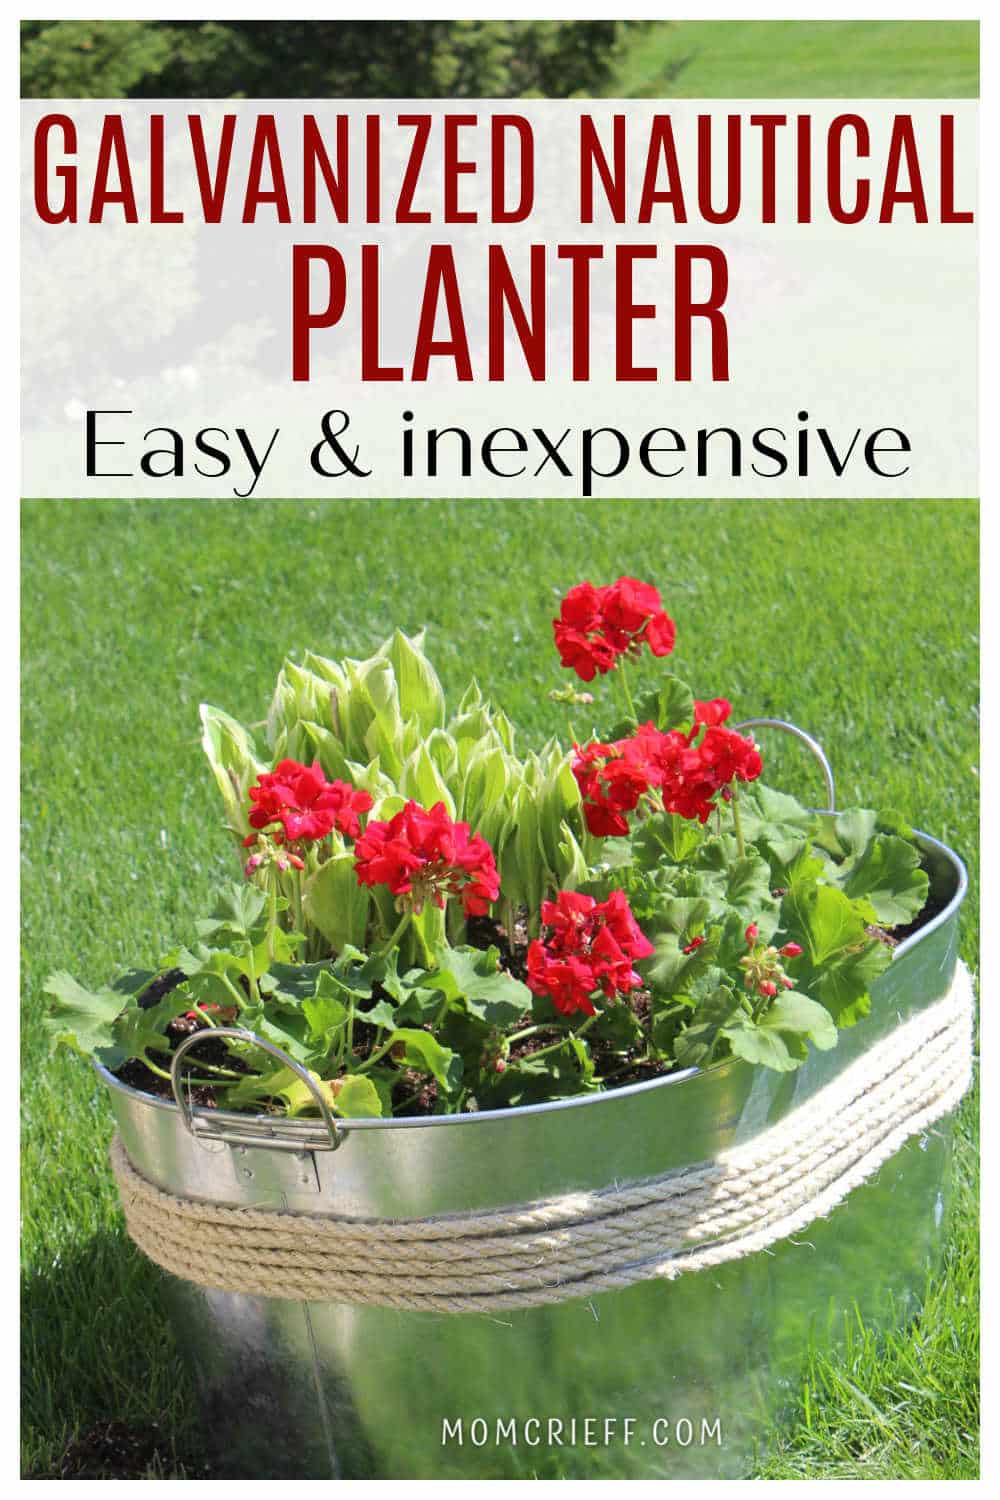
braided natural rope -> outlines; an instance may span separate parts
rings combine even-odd
[[[176,1197],[150,1184],[132,1166],[118,1137],[112,1143],[112,1160],[132,1238],[160,1267],[205,1286],[268,1296],[369,1304],[443,1312],[498,1311],[546,1304],[716,1265],[761,1250],[825,1215],[909,1140],[955,1107],[971,1081],[972,984],[961,964],[946,996],[901,1025],[780,1122],[710,1162],[627,1185],[493,1212],[401,1220],[363,1220],[237,1208]]]

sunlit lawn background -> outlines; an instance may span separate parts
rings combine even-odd
[[[160,1424],[162,1460],[171,1473],[185,1458],[192,1401],[159,1299],[157,1275],[125,1240],[106,1159],[111,1115],[99,1084],[80,1060],[47,1057],[39,1026],[44,976],[63,966],[93,985],[189,936],[216,879],[235,867],[198,740],[197,703],[206,698],[250,722],[261,718],[283,653],[367,654],[397,624],[410,632],[426,624],[431,652],[452,701],[472,675],[509,711],[530,746],[563,726],[546,692],[561,680],[549,627],[561,593],[581,577],[603,582],[625,572],[656,581],[678,625],[677,669],[702,696],[729,695],[739,716],[786,715],[823,739],[838,773],[840,802],[890,805],[976,863],[977,749],[976,505],[972,502],[308,501],[24,502],[24,1130],[27,1466],[38,1474],[52,1469],[71,1434],[109,1416]],[[863,1339],[850,1360],[811,1374],[811,1426],[787,1426],[767,1473],[957,1476],[974,1472],[976,1345],[975,1101],[963,1105],[947,1268],[918,1327],[885,1352]],[[770,744],[768,774],[808,798],[820,797],[818,774],[792,748]],[[975,882],[963,925],[963,955],[976,964]]]

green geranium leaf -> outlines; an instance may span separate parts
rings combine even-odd
[[[652,869],[664,856],[673,864],[683,863],[697,850],[704,837],[702,826],[696,821],[664,812],[643,820],[639,825],[632,838],[632,847],[636,860],[643,868]]]
[[[240,1024],[262,1038],[278,1046],[296,1061],[305,1063],[312,1059],[316,1050],[315,1044],[311,1041],[309,1024],[302,1008],[297,1005],[287,1009],[280,1007],[270,1000],[262,1005],[248,1004],[241,1013]],[[235,1043],[231,1041],[229,1045],[241,1053],[253,1044]]]
[[[318,993],[315,997],[302,1001],[302,1010],[309,1025],[310,1041],[322,1042],[328,1051],[348,1020],[349,1010],[342,1000],[332,995]]]
[[[801,993],[793,990],[780,993],[771,1003],[757,1024],[759,1028],[775,1031],[789,1035],[797,1035],[809,1040],[820,1050],[829,1050],[837,1044],[837,1028],[827,1008],[823,1005]]]
[[[196,928],[202,937],[234,935],[247,938],[264,918],[267,901],[266,893],[250,882],[226,884],[218,893],[216,903],[210,918],[196,922]]]
[[[755,1065],[765,1066],[777,1071],[792,1071],[800,1065],[804,1055],[804,1049],[794,1036],[790,1047],[787,1037],[779,1031],[753,1024],[745,1014],[741,1014],[733,1023],[723,1029],[723,1035],[728,1042],[733,1055]]]
[[[788,962],[787,969],[799,990],[815,997],[825,1005],[839,1026],[852,1024],[870,1010],[869,986],[891,961],[891,949],[870,936],[866,929],[875,914],[867,901],[852,900],[838,887],[802,880],[788,890],[782,904],[782,925],[788,936],[803,947],[803,955]]]
[[[870,1013],[871,1002],[868,991],[873,982],[888,966],[892,958],[892,949],[874,938],[861,949],[846,952],[828,966],[809,987],[828,1009],[840,1027],[852,1025]]]
[[[852,809],[840,813],[833,819],[822,819],[814,836],[816,842],[834,855],[841,864],[850,867],[863,856],[875,833],[878,818],[873,811],[862,809]]]
[[[287,1101],[289,1092],[297,1090],[309,1098],[308,1090],[293,1070],[277,1063],[266,1054],[258,1054],[264,1057],[262,1072],[244,1077],[237,1082],[227,1086],[225,1098],[225,1108],[238,1110],[268,1098],[283,1098]]]
[[[629,1005],[623,1002],[605,1005],[587,1034],[591,1040],[610,1043],[615,1050],[624,1051],[640,1045],[643,1039],[643,1030],[640,1021]]]
[[[810,886],[801,883],[790,888],[784,900],[782,910],[791,937],[803,946],[813,967],[817,967],[830,958],[840,954],[846,949],[864,944],[867,940],[864,919],[844,892],[833,886],[816,883]]]
[[[427,1031],[403,1028],[395,1030],[387,1040],[391,1043],[393,1058],[405,1067],[411,1067],[431,1074],[446,1093],[454,1093],[462,1082],[462,1059],[449,1049],[444,1047]],[[401,1045],[403,1049],[402,1057],[396,1057],[396,1050]]]
[[[676,676],[668,675],[662,679],[658,688],[646,693],[637,699],[635,706],[636,719],[626,719],[615,725],[608,735],[610,740],[628,737],[633,734],[637,725],[651,722],[661,732],[690,727],[694,719],[694,696],[689,686]]]
[[[269,977],[275,981],[275,990],[285,1001],[296,1003],[315,996],[323,975],[330,973],[331,967],[329,961],[301,964],[274,963],[270,966]]]
[[[723,985],[718,985],[700,1001],[689,1023],[681,1030],[674,1040],[674,1059],[679,1069],[707,1066],[716,1050],[723,1027],[733,1027],[743,1014],[740,1000],[733,990]]]
[[[655,938],[655,955],[639,964],[639,971],[654,994],[671,997],[689,991],[694,984],[717,963],[722,929],[716,926],[703,933],[705,941],[686,954],[683,949],[691,944],[687,934],[692,930],[686,927],[681,937],[671,932],[664,933]],[[698,921],[692,921],[692,928],[697,927]],[[702,903],[696,903],[696,911]]]
[[[105,987],[95,991],[87,990],[67,973],[57,972],[49,977],[43,987],[45,993],[52,997],[53,1003],[43,1019],[52,1046],[64,1045],[88,1057],[94,1057],[109,1069],[117,1068],[130,1054],[121,1048],[114,1034],[114,1024],[126,1003],[121,992]]]
[[[366,1075],[348,1075],[325,1086],[331,1090],[335,1112],[343,1118],[378,1118],[383,1116],[383,1098],[374,1080]]]
[[[586,1039],[567,1037],[561,1045],[535,1063],[530,1055],[509,1064],[505,1072],[498,1076],[490,1106],[518,1106],[557,1098],[570,1097],[589,1092],[597,1087],[594,1065]]]
[[[499,952],[494,946],[485,951],[469,947],[440,949],[435,970],[426,972],[421,979],[422,986],[439,991],[450,1002],[462,1002],[469,1013],[495,1027],[506,1028],[531,1008],[531,994],[526,985],[499,969]]]
[[[191,1009],[191,998],[184,991],[174,990],[159,1000],[154,1006],[143,1009],[131,1008],[125,1011],[114,1024],[113,1031],[115,1042],[125,1056],[145,1061],[147,1049],[162,1054],[169,1054],[171,1050],[169,1040],[165,1034],[168,1026],[176,1017]],[[159,1066],[166,1068],[167,1064],[162,1055],[157,1060]]]
[[[844,892],[853,899],[861,898],[869,901],[880,923],[888,927],[906,924],[915,918],[926,903],[929,886],[928,876],[920,866],[919,854],[915,847],[898,836],[875,834],[862,855],[856,861],[843,883]]]

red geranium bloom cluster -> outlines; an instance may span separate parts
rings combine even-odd
[[[579,1011],[591,1016],[596,1013],[591,997],[599,988],[609,1000],[641,986],[641,977],[632,970],[633,961],[649,957],[655,950],[637,924],[624,893],[616,890],[602,904],[584,893],[560,891],[555,902],[542,902],[541,920],[551,933],[545,940],[536,939],[528,946],[528,987],[537,995],[549,994],[559,1012],[567,1016]]]
[[[253,806],[248,820],[254,830],[263,830],[273,824],[281,824],[273,836],[277,842],[319,841],[335,829],[356,840],[360,832],[359,814],[369,811],[374,802],[369,793],[338,780],[327,782],[320,763],[316,761],[309,767],[288,758],[280,762],[273,772],[260,774],[248,793]],[[243,841],[247,847],[257,842],[255,832]]]
[[[759,777],[763,765],[753,740],[723,727],[731,709],[726,699],[695,703],[695,724],[687,736],[679,731],[661,732],[650,722],[638,728],[634,736],[608,744],[593,743],[582,749],[577,746],[572,768],[581,792],[588,830],[597,837],[624,836],[630,831],[626,814],[634,810],[647,793],[657,794],[665,811],[705,823],[712,812],[715,797],[735,780],[750,781]]]
[[[461,895],[466,915],[484,915],[499,893],[499,879],[491,847],[480,834],[471,835],[468,823],[452,822],[442,801],[428,811],[412,800],[389,821],[370,821],[355,848],[355,874],[360,885],[387,885],[401,909],[407,904],[418,916],[429,898],[442,910],[448,896]]]
[[[625,836],[630,831],[626,813],[633,811],[648,792],[663,785],[662,766],[671,736],[662,734],[650,723],[640,727],[634,736],[606,744],[594,742],[583,748],[577,746],[572,769],[581,793],[587,825],[590,832],[598,837]]]
[[[553,622],[554,636],[562,666],[573,669],[583,681],[592,681],[596,673],[604,674],[613,668],[619,656],[627,653],[636,655],[645,643],[655,656],[666,656],[674,649],[675,624],[664,612],[659,592],[653,585],[623,576],[613,584],[598,588],[586,581],[571,589],[562,601],[559,618]]]

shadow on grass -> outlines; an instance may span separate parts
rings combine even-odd
[[[107,1229],[84,1244],[61,1250],[47,1266],[27,1271],[22,1278],[22,1473],[28,1478],[154,1478],[208,1477],[195,1424],[195,1393],[171,1331],[160,1272],[137,1252],[122,1230]]]

